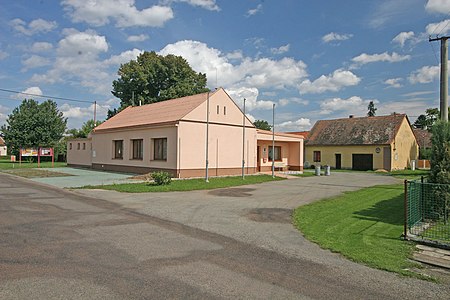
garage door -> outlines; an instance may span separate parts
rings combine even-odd
[[[352,154],[352,169],[355,170],[373,170],[373,155],[371,154]]]

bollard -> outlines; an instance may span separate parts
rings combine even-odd
[[[332,168],[328,165],[326,166],[325,167],[325,176],[330,176],[330,172],[331,174],[330,170]]]
[[[320,165],[318,166],[316,166],[315,169],[315,174],[316,176],[320,176],[321,169]]]
[[[416,160],[415,162],[415,160],[411,160],[411,170],[414,171],[415,171]]]

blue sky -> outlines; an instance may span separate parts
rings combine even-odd
[[[207,74],[209,88],[224,87],[240,106],[243,98],[247,98],[247,111],[251,118],[272,120],[272,103],[276,104],[276,131],[290,131],[309,130],[316,120],[365,115],[369,101],[375,101],[378,116],[395,112],[408,114],[412,122],[429,107],[439,107],[439,42],[429,43],[428,36],[445,35],[450,32],[450,0],[411,0],[369,1],[353,0],[329,1],[278,0],[162,0],[158,1],[128,0],[47,0],[33,1],[2,1],[0,13],[0,88],[28,93],[97,102],[98,119],[104,119],[109,108],[118,107],[120,101],[111,95],[111,84],[121,63],[127,62],[143,51],[155,51],[163,55],[171,53],[185,57],[195,70]],[[68,119],[68,128],[79,128],[83,122],[93,117],[93,107],[91,103],[55,100]],[[0,91],[0,126],[25,96]],[[47,98],[32,97],[38,101]]]

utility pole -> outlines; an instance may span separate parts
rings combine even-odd
[[[246,105],[246,100],[244,97],[243,104],[243,132],[242,157],[242,179],[245,179],[245,131],[246,121],[246,117],[245,112],[246,114],[246,110],[245,103]]]
[[[448,122],[448,43],[447,41],[450,36],[445,36],[443,37],[429,38],[429,42],[440,40],[441,42],[441,61],[440,66],[441,64],[440,75],[440,117],[443,122]]]
[[[209,91],[207,94],[207,112],[206,135],[206,139],[205,164],[206,162],[205,171],[205,182],[209,183],[209,116],[210,110],[209,105],[210,107],[209,95]]]
[[[94,127],[96,124],[96,109],[97,103],[98,102],[94,101]]]
[[[275,167],[275,102],[273,105],[273,116],[272,133],[272,177],[275,178],[274,171]]]

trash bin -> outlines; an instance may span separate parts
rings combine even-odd
[[[411,160],[411,170],[414,171],[415,171],[416,161],[415,160]]]
[[[320,165],[319,165],[315,167],[315,174],[316,176],[320,176],[321,175],[320,172],[321,174],[321,169]]]
[[[330,166],[328,165],[326,166],[325,167],[325,176],[330,176]]]

